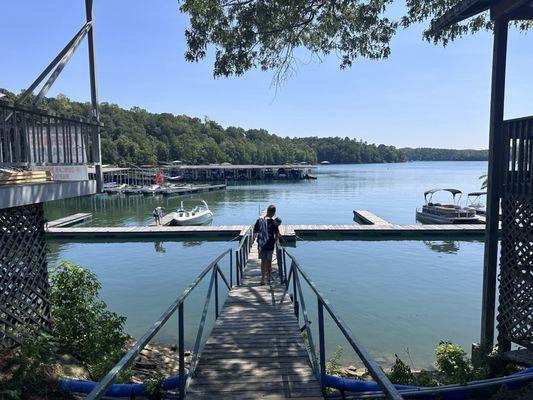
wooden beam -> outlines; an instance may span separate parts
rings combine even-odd
[[[508,15],[509,20],[533,20],[533,3],[528,3],[524,4],[520,7],[511,11]]]
[[[493,5],[490,9],[491,20],[495,20],[500,17],[509,15],[513,11],[518,9],[527,3],[528,6],[532,0],[501,0]]]
[[[490,119],[488,177],[486,227],[483,275],[482,311],[481,322],[481,351],[491,351],[494,341],[494,328],[496,295],[498,240],[498,231],[499,213],[503,168],[502,162],[504,145],[502,128],[503,124],[507,42],[509,20],[505,17],[500,17],[495,21],[494,32]]]

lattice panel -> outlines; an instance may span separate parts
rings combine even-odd
[[[498,326],[500,337],[506,340],[533,349],[533,197],[524,195],[513,195],[504,197],[502,201],[502,237],[500,263],[500,295],[498,319]]]
[[[16,326],[32,324],[45,329],[49,326],[49,317],[50,309],[48,291],[48,281],[46,255],[46,247],[44,233],[44,217],[42,204],[36,204],[5,209],[0,209],[0,348],[12,347],[18,343],[16,331]]]

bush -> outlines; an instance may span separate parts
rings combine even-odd
[[[391,369],[391,371],[388,376],[391,382],[395,384],[408,385],[415,385],[415,377],[411,370],[411,368],[400,359],[396,353],[395,355],[395,362]]]
[[[446,383],[452,384],[455,383],[464,383],[473,379],[474,373],[471,361],[469,360],[465,351],[460,347],[452,343],[442,341],[435,350],[436,360],[437,366],[440,372],[445,375]]]
[[[59,345],[59,351],[72,355],[77,358],[87,366],[91,378],[97,380],[104,376],[116,361],[122,356],[126,343],[130,338],[124,331],[125,318],[107,310],[107,305],[99,297],[100,284],[95,274],[86,269],[67,261],[62,261],[50,271],[50,291],[52,322],[52,335]]]

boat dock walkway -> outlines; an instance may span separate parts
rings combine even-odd
[[[463,224],[441,225],[418,224],[406,225],[393,224],[368,211],[357,210],[358,215],[367,221],[366,224],[324,225],[280,225],[280,232],[286,243],[295,242],[297,238],[310,239],[373,239],[388,240],[418,238],[446,238],[465,237],[482,238],[485,233],[485,224]],[[235,238],[243,235],[248,226],[244,225],[212,226],[168,226],[172,217],[170,213],[162,217],[162,225],[138,226],[112,227],[66,227],[91,217],[90,213],[78,213],[48,223],[47,236],[55,238],[98,239],[120,239],[124,240],[133,239],[178,238],[183,239],[191,238],[198,239]]]
[[[384,219],[366,210],[353,210],[355,220],[365,225],[388,225],[391,223]]]
[[[278,399],[295,398],[312,400],[323,399],[319,383],[312,370],[309,358],[291,302],[285,301],[279,305],[285,286],[280,283],[274,272],[274,284],[260,286],[260,263],[257,252],[257,246],[253,245],[244,272],[242,284],[234,288],[230,291],[219,316],[201,354],[199,363],[187,392],[187,399]]]
[[[47,225],[48,228],[56,228],[63,227],[80,223],[92,218],[92,213],[77,213],[72,215],[71,215],[48,222]]]

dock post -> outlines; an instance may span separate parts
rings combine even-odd
[[[505,17],[500,17],[495,21],[494,34],[492,76],[491,98],[488,171],[486,229],[484,255],[481,330],[481,349],[487,353],[491,352],[494,342],[494,331],[498,258],[498,246],[499,214],[502,179],[504,167],[502,162],[504,145],[503,131],[502,127],[504,114],[505,79],[508,27],[509,20]],[[511,346],[509,342],[501,341],[499,351],[506,350]]]
[[[319,339],[319,356],[320,382],[321,390],[324,395],[326,394],[326,384],[325,386],[326,378],[326,362],[325,351],[324,322],[323,305],[321,299],[317,297],[318,301],[318,305]]]
[[[185,371],[184,348],[184,306],[182,302],[178,309],[178,344],[179,366],[179,399],[183,400],[185,396]]]

